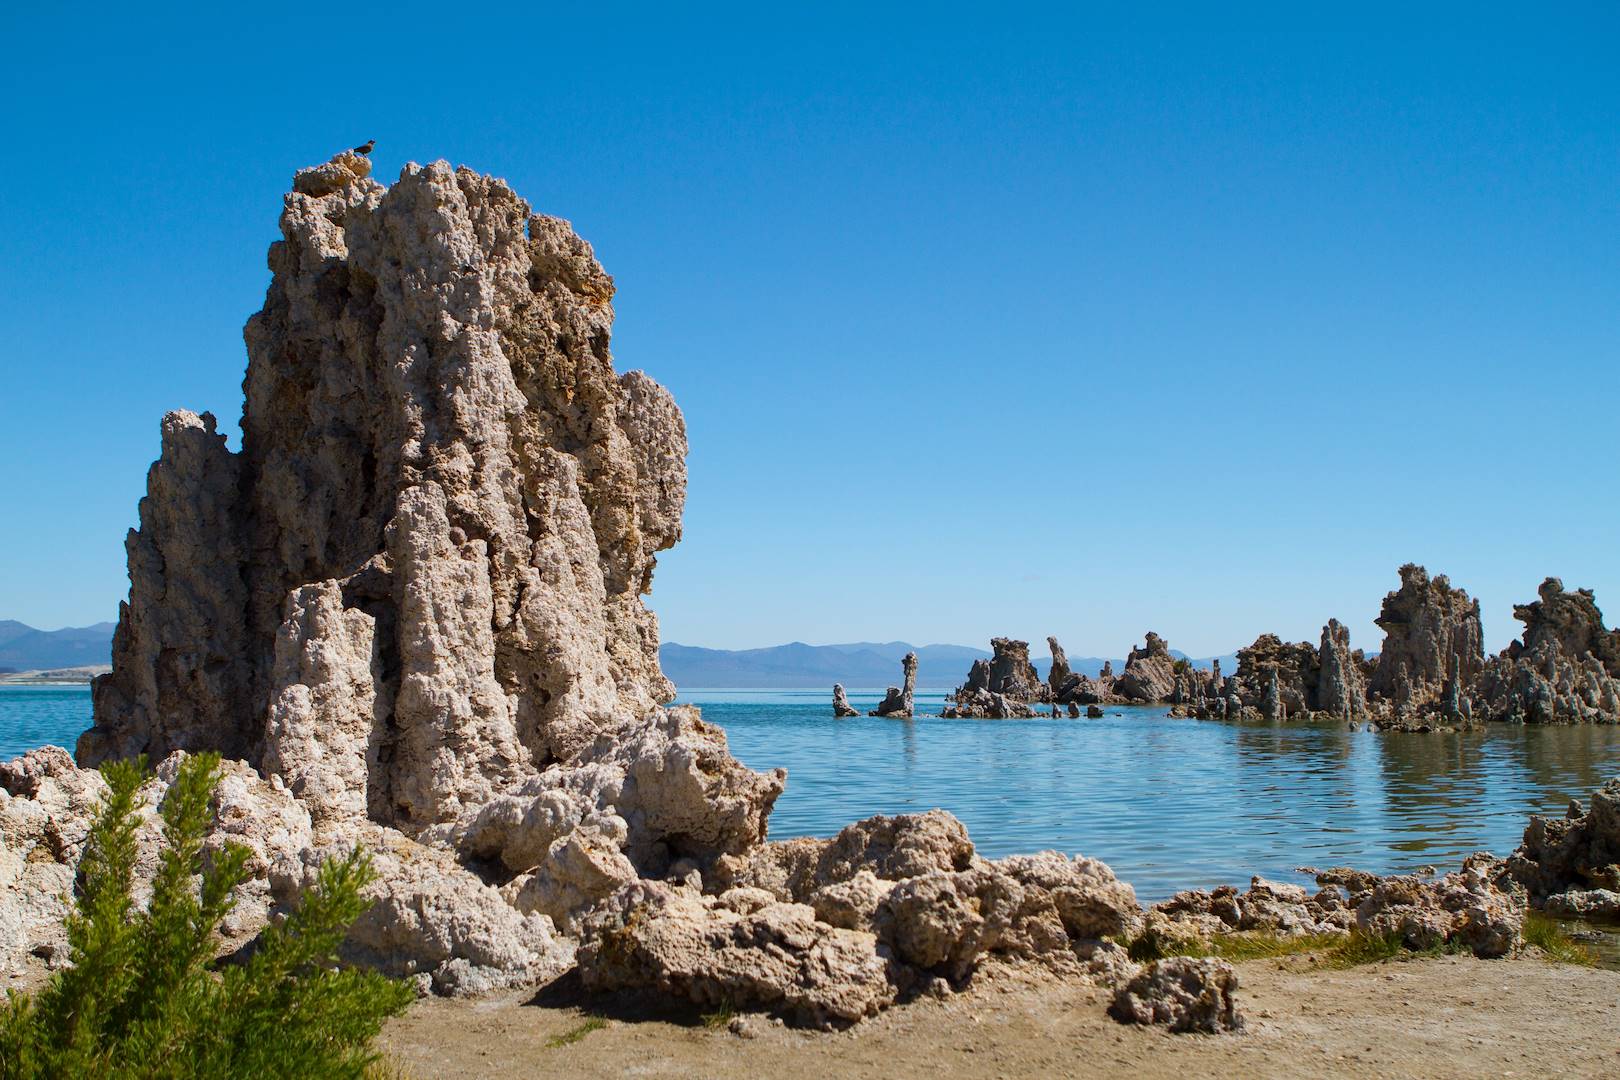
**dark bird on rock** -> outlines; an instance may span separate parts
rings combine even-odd
[[[369,155],[375,147],[375,139],[371,139],[362,145],[354,147],[352,152],[359,155]]]

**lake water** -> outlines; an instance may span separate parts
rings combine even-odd
[[[1241,725],[1168,718],[1160,708],[1113,708],[1100,720],[833,719],[828,691],[689,691],[680,696],[725,728],[734,754],[753,768],[787,767],[790,781],[771,818],[771,837],[824,836],[861,817],[943,807],[965,821],[980,852],[991,857],[1050,848],[1101,858],[1151,902],[1181,888],[1245,883],[1252,873],[1301,882],[1296,866],[1347,865],[1395,873],[1430,863],[1449,870],[1473,850],[1505,854],[1518,844],[1530,812],[1555,814],[1620,772],[1620,728],[1498,728],[1471,734],[1409,734],[1350,731],[1337,724]],[[46,742],[71,747],[91,716],[88,687],[0,687],[0,760]],[[942,693],[919,694],[919,712],[938,712]],[[855,690],[851,703],[869,710],[882,695]]]

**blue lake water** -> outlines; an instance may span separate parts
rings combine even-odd
[[[829,834],[857,818],[944,807],[966,822],[980,851],[990,857],[1050,848],[1101,858],[1150,901],[1181,888],[1245,882],[1252,873],[1298,881],[1294,867],[1346,864],[1383,873],[1428,864],[1450,869],[1472,850],[1506,853],[1518,844],[1529,812],[1556,813],[1620,772],[1620,727],[1495,728],[1480,734],[1408,734],[1349,731],[1336,724],[1241,725],[1168,718],[1157,708],[1112,708],[1099,720],[833,719],[829,691],[718,691],[682,693],[726,730],[733,753],[751,767],[787,767],[789,783],[771,818],[772,838]],[[0,760],[47,742],[71,747],[91,715],[87,687],[0,687]],[[938,712],[941,692],[919,694],[919,712]],[[869,710],[882,695],[854,690],[851,703]]]

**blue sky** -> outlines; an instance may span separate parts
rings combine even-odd
[[[980,642],[993,634],[1060,635],[1071,653],[1118,654],[1151,627],[1196,656],[1227,651],[1267,630],[1314,639],[1330,615],[1374,648],[1377,605],[1404,560],[1422,561],[1482,598],[1491,648],[1517,632],[1509,613],[1550,572],[1620,609],[1620,301],[1620,18],[1593,5],[1529,24],[1462,7],[1422,25],[1358,7],[1390,30],[1283,22],[1258,8],[1228,24],[1168,11],[1148,24],[1014,6],[784,14],[773,6],[695,11],[401,6],[273,11],[6,10],[6,136],[0,148],[0,615],[47,627],[111,619],[127,589],[122,550],[166,408],[213,409],[237,442],[244,319],[261,304],[279,202],[294,169],[373,136],[384,181],[406,161],[445,157],[507,178],[536,208],[571,219],[618,281],[616,364],[646,370],[675,391],[692,437],[686,540],[661,560],[652,598],[668,640],[722,647],[867,639]]]

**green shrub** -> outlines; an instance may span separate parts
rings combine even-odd
[[[360,893],[373,877],[367,858],[357,850],[344,859],[325,862],[314,885],[280,924],[265,931],[248,961],[216,971],[217,927],[232,906],[232,891],[244,880],[247,849],[231,843],[204,860],[202,845],[211,821],[210,798],[219,778],[217,754],[198,754],[184,762],[162,805],[163,847],[149,905],[141,912],[132,898],[144,761],[111,763],[102,768],[109,790],[82,857],[76,909],[66,922],[72,962],[33,997],[10,992],[0,1015],[0,1078],[68,1077],[191,1078],[363,1077],[377,1059],[369,1045],[386,1018],[402,1011],[414,995],[408,985],[377,973],[338,969],[335,953],[349,926],[368,906]]]

